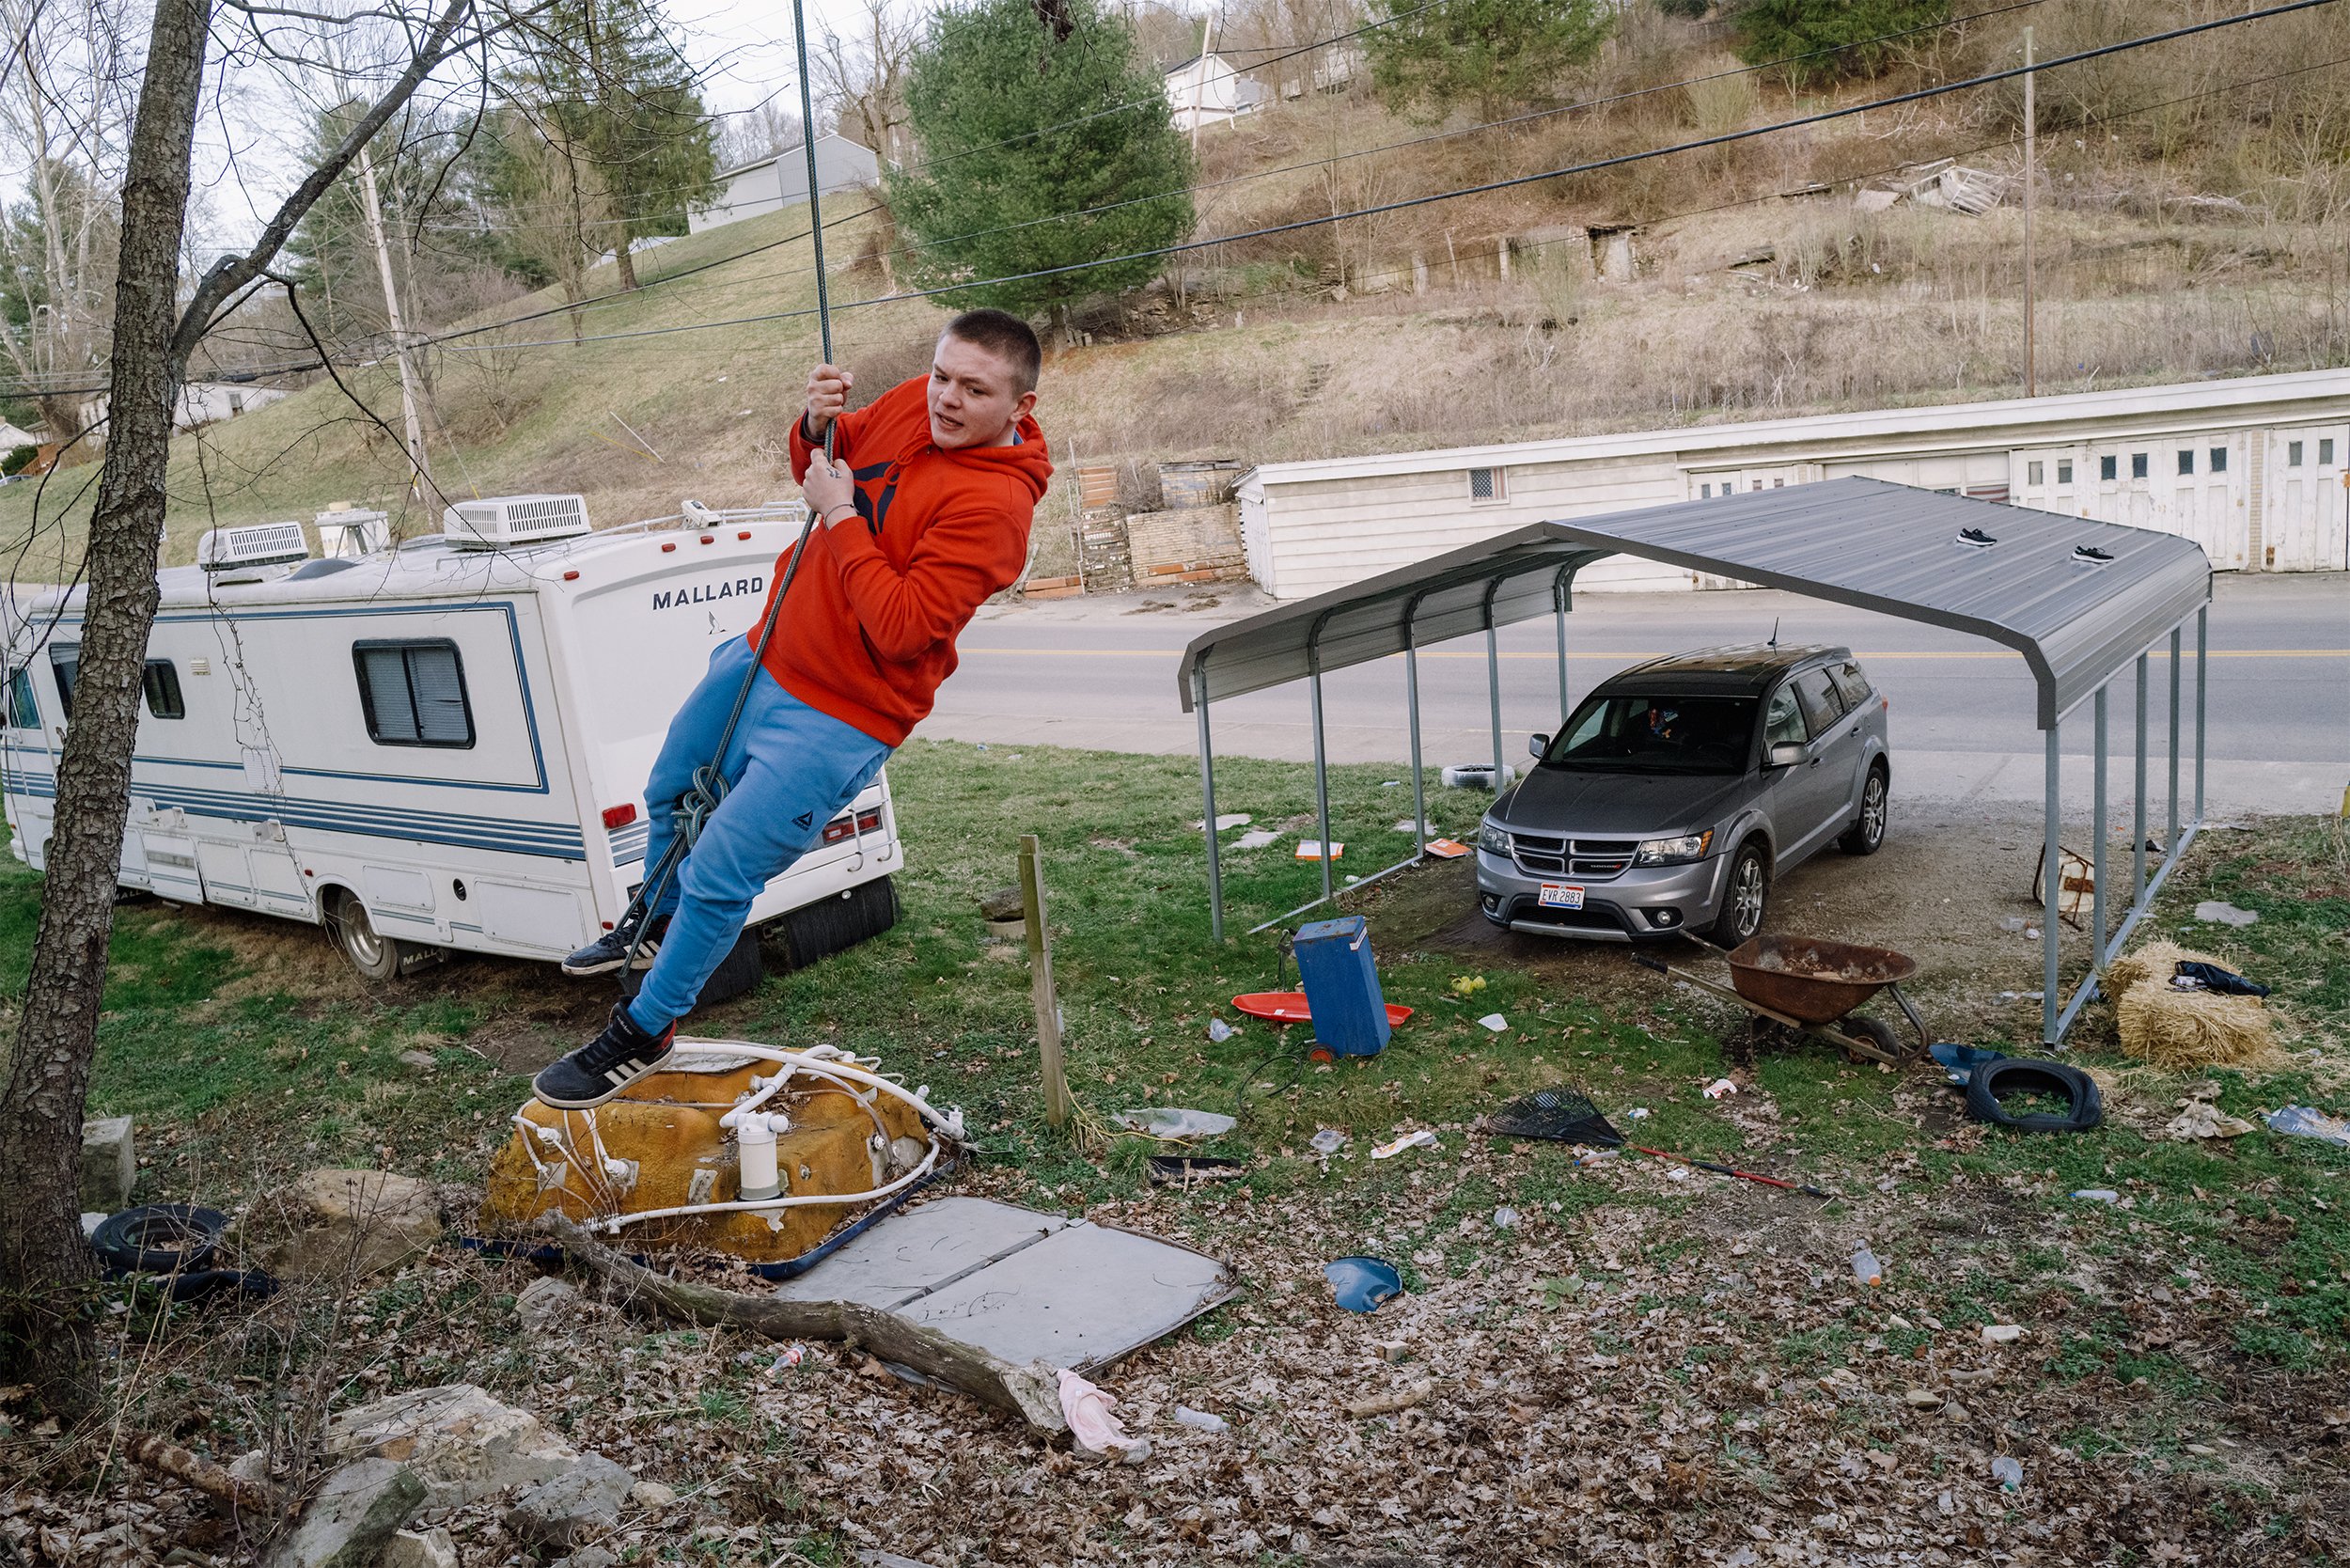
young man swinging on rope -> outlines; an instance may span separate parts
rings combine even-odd
[[[1037,336],[1014,316],[986,308],[956,317],[938,342],[931,372],[895,386],[864,410],[845,412],[852,375],[826,364],[810,373],[806,409],[790,436],[792,467],[815,521],[782,623],[773,636],[720,768],[728,788],[657,901],[564,962],[571,975],[605,974],[634,961],[650,968],[634,999],[616,1006],[602,1034],[537,1074],[533,1090],[544,1105],[572,1110],[603,1104],[668,1056],[676,1025],[740,936],[756,895],[819,840],[823,825],[853,801],[932,706],[936,688],[956,667],[955,637],[983,602],[1016,580],[1025,564],[1031,514],[1053,469],[1033,413],[1041,355]],[[711,759],[753,662],[757,629],[747,637],[728,639],[670,726],[647,787],[650,834],[645,865],[658,866],[675,833],[671,811]],[[834,430],[833,460],[824,457],[826,431]],[[783,585],[788,551],[773,580]]]

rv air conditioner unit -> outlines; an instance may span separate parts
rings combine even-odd
[[[388,515],[383,511],[344,508],[318,512],[315,520],[319,534],[321,556],[330,558],[360,558],[384,550],[389,542]]]
[[[199,537],[196,564],[208,572],[285,564],[308,559],[309,551],[299,522],[288,521],[207,531]]]
[[[591,531],[582,494],[529,494],[462,501],[445,510],[444,535],[452,548],[500,549],[542,543],[586,535]]]

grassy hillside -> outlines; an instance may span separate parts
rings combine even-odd
[[[1118,463],[1130,503],[1151,504],[1157,461],[1214,455],[1255,461],[2013,395],[2021,390],[2022,215],[2011,205],[1980,218],[1910,207],[1863,216],[1840,182],[1945,153],[1996,172],[2020,169],[2013,103],[1982,93],[1759,141],[1202,251],[1142,297],[1101,307],[1048,363],[1040,414],[1061,464]],[[2341,48],[2321,12],[2125,57],[2130,68],[2055,74],[2044,86],[2038,274],[2042,391],[2350,363],[2350,146],[2341,71],[2305,70]],[[553,316],[445,346],[429,355],[436,476],[449,495],[576,489],[601,524],[674,512],[685,495],[724,506],[790,494],[780,441],[818,341],[810,318],[662,332],[812,306],[810,259],[796,210],[667,243],[638,261],[649,288],[576,312]],[[1648,19],[1573,97],[1619,96],[1606,112],[1549,117],[1501,133],[1411,124],[1359,100],[1311,97],[1209,135],[1202,149],[1201,231],[1227,233],[1611,155],[1822,106],[1763,76],[1645,91],[1726,64],[1699,35]],[[168,559],[186,560],[206,525],[309,514],[335,500],[386,507],[410,532],[438,525],[402,486],[397,379],[384,364],[319,380],[279,404],[182,439],[175,455]],[[890,290],[864,223],[831,232],[837,350],[870,393],[920,369],[945,311],[923,301],[860,306]],[[0,492],[0,544],[21,553],[20,578],[71,573],[87,467]],[[1868,96],[2000,64],[2013,40],[1981,24],[1846,97]],[[2174,6],[2044,8],[2042,53],[2163,24]],[[1595,278],[1584,227],[1637,225],[1637,275]],[[750,250],[758,253],[665,285],[658,278]],[[498,320],[559,303],[542,294],[500,308]],[[1071,506],[1059,486],[1039,515],[1058,522]],[[1067,549],[1058,526],[1042,530],[1047,562]]]

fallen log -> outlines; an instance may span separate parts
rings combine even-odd
[[[1058,1436],[1068,1430],[1059,1403],[1058,1371],[1041,1361],[1018,1367],[987,1351],[860,1302],[795,1300],[747,1294],[664,1277],[615,1251],[566,1218],[550,1215],[541,1223],[566,1253],[618,1294],[622,1307],[647,1308],[701,1325],[735,1325],[774,1340],[820,1340],[842,1342],[964,1391],[983,1403],[1020,1419],[1040,1435]]]
[[[155,1435],[127,1433],[123,1450],[130,1459],[163,1475],[175,1479],[238,1510],[268,1517],[284,1512],[284,1503],[274,1487],[238,1478],[215,1462]]]

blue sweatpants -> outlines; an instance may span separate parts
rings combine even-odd
[[[628,1011],[639,1027],[655,1033],[690,1011],[702,987],[740,937],[754,901],[769,882],[819,842],[823,827],[878,776],[892,748],[790,695],[762,666],[756,674],[748,700],[721,766],[729,789],[672,877],[654,914],[672,916],[655,959]],[[745,639],[736,635],[719,645],[704,676],[672,721],[648,783],[649,832],[645,868],[649,876],[676,835],[671,809],[713,754],[754,655]]]

